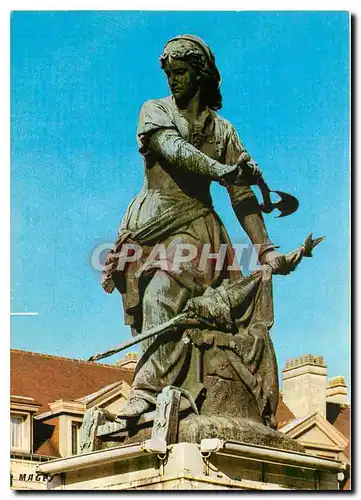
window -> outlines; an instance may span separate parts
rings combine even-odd
[[[24,419],[25,418],[20,415],[11,415],[11,447],[14,448],[23,448],[24,446]]]
[[[76,455],[80,453],[79,444],[79,431],[81,426],[81,422],[74,422],[73,420],[71,428],[72,446],[72,455]]]

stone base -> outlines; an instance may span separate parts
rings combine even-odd
[[[340,462],[314,457],[306,454],[216,439],[206,439],[199,444],[183,442],[168,446],[165,453],[160,453],[158,449],[152,448],[152,441],[97,451],[81,455],[55,460],[38,466],[38,471],[49,476],[47,488],[51,490],[186,490],[190,489],[209,490],[339,490],[338,478],[343,466]]]
[[[274,430],[258,422],[243,418],[229,417],[224,417],[212,415],[196,415],[192,413],[185,418],[181,419],[179,423],[177,442],[181,442],[200,443],[202,439],[217,438],[223,440],[232,440],[255,445],[259,445],[283,450],[287,450],[299,452],[305,452],[303,446],[296,441],[287,437],[282,433]],[[144,427],[139,429],[135,429],[133,435],[125,439],[124,444],[128,444],[150,439],[152,428],[150,423],[148,427]],[[115,442],[111,441],[108,443],[103,443],[102,447],[114,446]]]

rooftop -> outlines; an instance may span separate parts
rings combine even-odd
[[[45,412],[49,410],[48,404],[60,399],[72,401],[93,393],[113,383],[123,380],[130,385],[133,377],[133,370],[117,366],[86,361],[21,350],[11,349],[11,394],[17,396],[24,396],[32,398],[41,405],[39,412]]]

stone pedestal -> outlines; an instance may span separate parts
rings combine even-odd
[[[38,466],[39,472],[48,476],[47,488],[51,490],[186,490],[191,489],[208,490],[339,490],[338,481],[341,477],[343,466],[341,462],[319,458],[303,453],[216,439],[204,439],[199,444],[183,442],[167,446],[162,450],[150,441],[96,451],[62,459],[58,459]]]

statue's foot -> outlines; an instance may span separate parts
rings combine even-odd
[[[117,416],[117,418],[122,419],[128,419],[138,417],[143,414],[151,410],[153,405],[149,402],[142,398],[137,397],[130,399],[122,409],[121,411]]]

